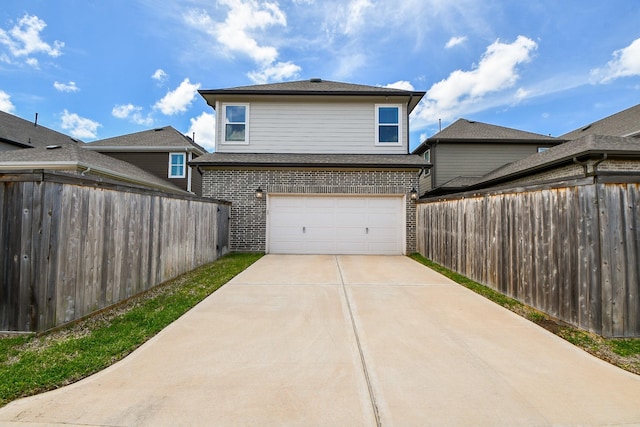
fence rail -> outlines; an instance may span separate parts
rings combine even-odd
[[[167,194],[50,173],[0,174],[0,331],[44,331],[82,317],[123,300],[217,258],[228,251],[229,204],[223,202]]]
[[[498,192],[425,202],[417,205],[417,248],[421,254],[451,269],[578,327],[609,337],[640,337],[640,185],[636,182],[613,182],[588,178],[566,185]]]

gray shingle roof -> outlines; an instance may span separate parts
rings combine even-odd
[[[31,149],[4,151],[0,152],[0,170],[25,169],[23,168],[36,169],[67,170],[74,172],[79,168],[84,169],[90,168],[89,173],[103,175],[116,180],[129,182],[148,187],[183,194],[187,193],[174,185],[129,163],[99,153],[84,149],[80,144],[66,144],[53,149],[48,149],[44,147],[36,147]]]
[[[221,89],[198,90],[199,92],[213,107],[215,98],[223,96],[235,96],[242,95],[261,96],[266,95],[270,96],[277,95],[331,96],[400,96],[409,98],[409,113],[413,110],[425,93],[420,91],[410,91],[398,89],[330,81],[319,79],[311,79],[307,80],[246,86]]]
[[[384,155],[370,154],[366,155],[350,154],[258,154],[233,153],[209,153],[194,160],[189,163],[198,166],[223,166],[246,167],[312,167],[345,168],[363,167],[376,168],[391,168],[395,169],[402,168],[427,168],[432,166],[421,157],[416,155]]]
[[[473,187],[485,187],[490,184],[513,179],[522,176],[527,175],[565,163],[572,162],[576,158],[606,154],[611,157],[640,158],[640,140],[634,138],[594,135],[589,135],[584,137],[552,147],[545,151],[508,164],[485,175],[472,184]]]
[[[206,150],[181,133],[171,126],[165,126],[165,127],[148,130],[120,136],[100,140],[85,144],[85,148],[98,151],[116,151],[120,150],[124,151],[158,150],[165,150],[169,151],[173,149],[188,149],[195,152],[199,155],[205,154]]]
[[[21,148],[34,147],[43,147],[49,145],[77,144],[82,142],[69,136],[45,127],[39,124],[37,126],[32,122],[2,111],[0,111],[0,141],[4,142],[11,143]]]
[[[561,138],[569,140],[580,138],[580,137],[593,134],[625,137],[630,136],[640,136],[640,104],[627,109],[562,135]]]
[[[519,130],[465,119],[461,118],[456,121],[447,127],[421,143],[413,152],[417,154],[423,153],[430,145],[440,142],[459,142],[463,143],[476,142],[532,143],[559,144],[565,141],[564,139]]]

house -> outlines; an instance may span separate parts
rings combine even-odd
[[[263,251],[268,253],[335,254],[406,254],[415,250],[415,214],[414,199],[417,195],[418,175],[431,165],[421,157],[409,153],[409,116],[425,93],[421,92],[328,81],[315,78],[309,80],[199,91],[217,115],[215,152],[203,155],[189,163],[203,171],[203,196],[232,201],[230,246],[232,251]]]
[[[584,136],[591,135],[602,135],[626,137],[640,138],[640,104],[634,106],[602,119],[562,135],[560,139],[570,140],[577,139]]]
[[[37,115],[33,122],[29,121],[8,113],[0,111],[0,152],[5,151],[37,147],[44,147],[48,145],[78,144],[82,142],[71,137],[45,127],[37,123]]]
[[[205,149],[197,144],[190,138],[184,135],[171,126],[158,128],[96,141],[83,145],[86,149],[95,151],[132,164],[151,173],[160,178],[198,196],[202,195],[201,175],[188,166],[188,162],[206,153]]]
[[[420,177],[420,195],[436,195],[461,191],[481,176],[500,167],[562,143],[564,139],[473,121],[462,118],[424,141],[414,150],[412,154],[421,155],[434,166]]]
[[[148,172],[128,163],[99,153],[84,149],[83,145],[73,143],[59,145],[53,144],[28,149],[5,151],[0,151],[0,173],[29,170],[39,170],[59,172],[81,176],[88,176],[98,180],[114,184],[123,183],[147,189],[152,189],[177,194],[187,194],[174,185]]]

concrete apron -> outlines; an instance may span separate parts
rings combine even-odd
[[[9,404],[0,411],[0,425],[98,425],[102,426],[177,425],[234,425],[455,426],[640,425],[640,378],[596,359],[546,331],[454,283],[406,257],[348,256],[289,256],[267,255],[121,362],[76,384]]]

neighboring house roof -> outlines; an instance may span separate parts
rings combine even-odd
[[[8,143],[14,145],[18,148],[22,148],[43,147],[49,145],[74,144],[82,143],[81,141],[45,127],[32,121],[29,121],[5,112],[0,111],[0,142]]]
[[[398,96],[408,98],[410,113],[426,93],[418,91],[410,91],[399,89],[338,82],[319,79],[310,79],[308,80],[267,84],[208,90],[199,90],[200,94],[206,99],[209,105],[215,108],[215,100],[221,97],[245,95],[260,96],[286,95],[291,96]]]
[[[580,137],[593,134],[627,137],[640,137],[640,104],[627,109],[562,135],[561,138],[569,140],[580,138]]]
[[[407,168],[426,169],[432,165],[419,156],[404,154],[405,155],[393,154],[386,155],[374,154],[257,154],[234,153],[209,153],[190,162],[193,166],[244,167],[312,167],[335,168],[385,168],[398,169]]]
[[[103,152],[142,152],[140,151],[152,152],[191,151],[198,155],[202,155],[207,152],[204,148],[197,144],[190,138],[184,135],[171,126],[163,127],[105,139],[100,140],[85,144],[84,147],[88,149]]]
[[[429,148],[440,142],[463,143],[484,143],[488,142],[497,143],[502,143],[559,144],[565,141],[564,139],[519,130],[465,119],[461,118],[456,121],[447,127],[421,143],[413,152],[415,154],[422,154]]]
[[[640,159],[640,140],[632,138],[596,135],[587,135],[587,136],[552,147],[545,151],[508,164],[473,180],[468,181],[465,191],[497,185],[503,182],[509,181],[562,165],[584,160],[588,158],[601,158],[605,155],[609,158],[623,158],[627,159],[634,158]]]
[[[66,144],[47,147],[36,147],[31,149],[6,151],[0,152],[0,170],[42,169],[70,171],[75,172],[83,170],[83,174],[88,173],[103,176],[113,180],[122,181],[160,190],[183,194],[187,193],[170,183],[129,163],[95,152],[84,149],[81,144]]]

